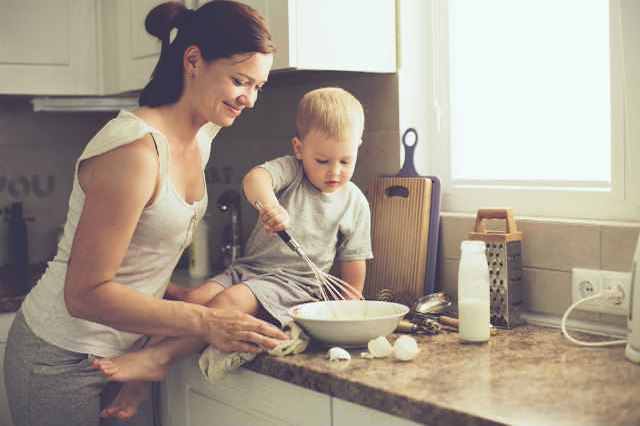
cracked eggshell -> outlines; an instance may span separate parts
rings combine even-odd
[[[389,341],[383,336],[380,336],[374,339],[373,339],[368,342],[368,348],[369,352],[373,357],[378,358],[382,358],[390,356],[393,352],[393,348]]]
[[[404,335],[399,337],[394,343],[393,350],[394,359],[395,358],[401,361],[409,361],[414,359],[420,351],[416,341],[413,337]]]
[[[335,361],[350,360],[351,358],[349,352],[344,349],[340,347],[331,347],[328,352],[328,356],[330,361]]]

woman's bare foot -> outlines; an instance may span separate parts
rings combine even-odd
[[[95,368],[101,370],[105,377],[112,381],[125,382],[138,380],[145,381],[157,381],[161,380],[166,376],[171,360],[169,356],[163,351],[156,347],[152,346],[140,351],[127,353],[118,357],[110,358],[94,358],[92,365]]]
[[[122,387],[115,398],[110,405],[101,411],[100,416],[104,418],[111,417],[125,421],[133,417],[137,412],[139,406],[146,398],[149,392],[150,384],[149,382],[137,381],[132,381],[123,384]]]

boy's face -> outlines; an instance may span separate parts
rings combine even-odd
[[[310,182],[319,190],[324,193],[336,192],[349,182],[354,172],[358,150],[361,140],[355,137],[345,140],[339,140],[331,138],[318,131],[312,130],[302,141],[296,137],[292,140],[294,152],[297,159],[302,160],[305,173]]]

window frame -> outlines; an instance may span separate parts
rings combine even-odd
[[[565,182],[545,182],[544,187],[539,183],[529,186],[530,182],[510,183],[495,181],[453,181],[451,177],[451,149],[449,137],[448,93],[449,89],[448,70],[448,0],[431,0],[429,9],[431,29],[428,33],[428,62],[430,70],[427,77],[429,81],[427,95],[427,115],[429,144],[427,152],[430,172],[440,178],[442,185],[442,210],[450,212],[475,212],[478,208],[495,207],[511,207],[519,216],[528,216],[602,220],[633,221],[640,219],[640,164],[638,156],[639,150],[631,144],[629,114],[625,107],[625,78],[625,71],[620,0],[609,0],[611,39],[611,66],[612,140],[611,163],[612,180],[610,188],[604,188],[584,182],[574,182],[570,186]],[[523,158],[515,158],[508,161],[523,161]],[[630,87],[631,82],[627,80],[626,85]]]

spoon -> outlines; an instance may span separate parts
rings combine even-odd
[[[418,299],[413,306],[412,310],[416,313],[424,315],[436,315],[441,314],[449,310],[452,305],[452,302],[447,294],[443,292],[437,292],[423,296]]]
[[[448,295],[443,292],[438,292],[420,297],[413,306],[412,311],[413,317],[421,322],[432,321],[434,320],[444,325],[457,329],[459,323],[457,318],[454,318],[444,315],[449,310],[452,305],[452,303]]]

